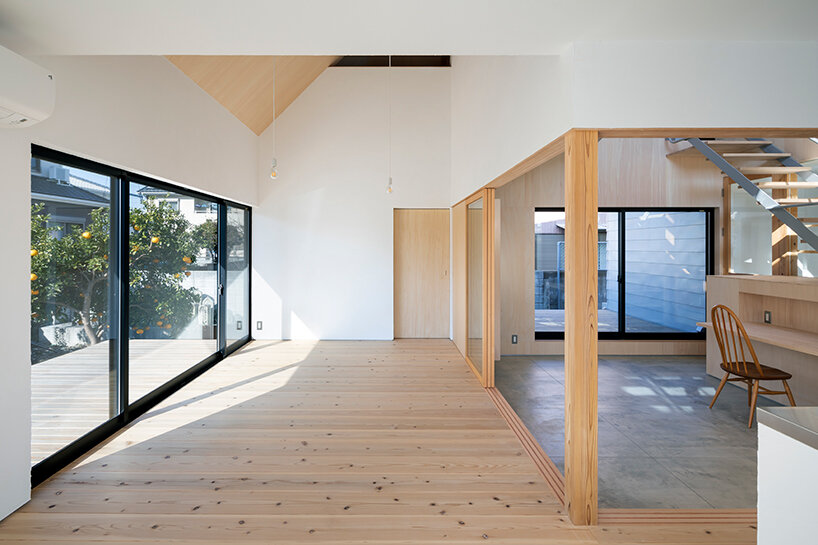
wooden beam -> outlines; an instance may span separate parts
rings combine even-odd
[[[739,128],[712,128],[701,127],[697,128],[614,128],[584,129],[588,130],[596,130],[601,138],[689,138],[693,137],[704,138],[741,138],[752,137],[803,138],[818,137],[818,128],[793,128],[771,127]]]
[[[565,135],[565,207],[566,213],[565,246],[566,285],[565,292],[565,504],[571,521],[578,525],[596,525],[598,518],[597,416],[598,316],[598,249],[598,133],[594,130],[573,130]]]
[[[505,172],[488,183],[485,187],[496,188],[500,187],[512,181],[550,160],[559,156],[564,151],[565,135],[562,135],[549,143],[525,159],[515,165]]]

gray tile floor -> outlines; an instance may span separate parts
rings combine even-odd
[[[712,411],[708,407],[719,381],[705,374],[704,357],[629,356],[625,357],[599,357],[599,505],[604,508],[740,508],[756,506],[756,473],[757,425],[747,429],[748,408],[746,390],[727,384]],[[564,472],[564,364],[561,356],[551,357],[504,357],[496,365],[496,385],[553,461]],[[759,406],[778,405],[773,401],[759,398]]]

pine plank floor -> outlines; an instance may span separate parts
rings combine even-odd
[[[455,543],[574,544],[619,543],[755,543],[755,530],[746,524],[704,526],[698,523],[670,522],[653,526],[626,524],[588,528],[571,526],[563,509],[510,428],[450,341],[392,341],[254,342],[222,362],[78,462],[35,489],[31,502],[0,523],[0,543],[111,543],[121,545],[152,543],[378,544]]]

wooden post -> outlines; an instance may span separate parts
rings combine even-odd
[[[598,516],[597,417],[598,309],[598,132],[593,130],[572,130],[565,135],[565,205],[566,217],[565,240],[565,407],[565,497],[566,509],[572,522],[577,525],[596,525]]]
[[[772,275],[797,276],[797,264],[798,238],[793,231],[774,216],[772,216]],[[792,198],[797,198],[797,189],[772,189],[772,195],[773,199]],[[772,177],[773,181],[797,182],[797,174],[786,174]],[[790,208],[790,213],[796,216],[798,212],[797,208]]]

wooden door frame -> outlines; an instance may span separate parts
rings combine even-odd
[[[494,388],[495,317],[495,263],[494,238],[495,234],[494,217],[494,188],[482,188],[460,202],[466,207],[466,253],[466,292],[465,303],[466,349],[463,355],[466,361],[485,388]],[[468,229],[468,205],[483,198],[482,229],[482,260],[481,264],[482,276],[482,350],[482,363],[480,371],[468,355],[469,309],[469,292],[468,269],[469,244]]]

